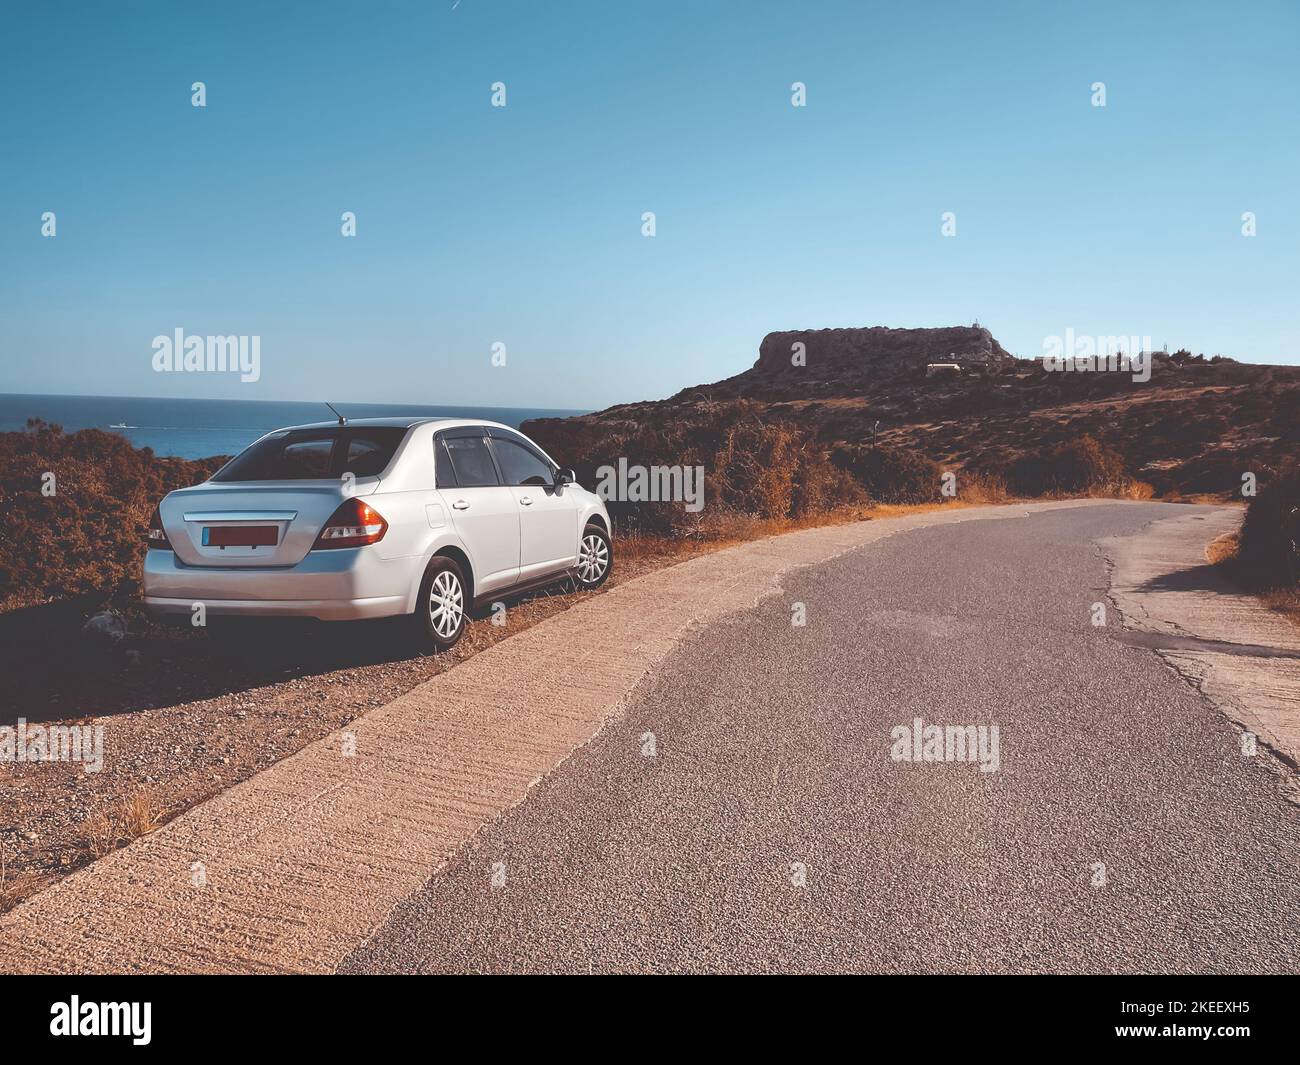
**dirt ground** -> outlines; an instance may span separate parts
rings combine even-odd
[[[567,594],[557,591],[506,601],[505,625],[494,625],[489,614],[476,620],[453,651],[435,657],[412,654],[397,622],[257,625],[239,633],[175,630],[139,621],[121,644],[108,651],[88,645],[73,625],[62,632],[33,634],[28,645],[5,647],[7,683],[0,694],[0,723],[103,725],[104,758],[101,770],[88,773],[80,762],[0,762],[0,912],[104,853],[158,827],[162,823],[495,643],[571,606],[594,593]],[[621,552],[607,587],[718,546],[658,543]]]

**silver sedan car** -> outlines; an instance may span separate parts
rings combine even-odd
[[[303,617],[332,620],[405,616],[420,643],[434,650],[449,648],[461,637],[470,608],[570,578],[581,588],[596,588],[608,578],[612,564],[611,522],[604,503],[523,434],[498,423],[457,419],[387,418],[298,426],[267,433],[202,484],[172,492],[157,506],[148,534],[143,579],[143,604],[157,614],[189,614],[199,605],[210,616]]]

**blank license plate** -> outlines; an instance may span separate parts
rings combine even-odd
[[[204,546],[224,547],[237,546],[275,546],[277,542],[277,528],[273,526],[244,526],[240,527],[204,527],[202,541]]]

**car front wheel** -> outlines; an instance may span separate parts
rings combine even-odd
[[[591,523],[585,527],[580,543],[576,571],[576,582],[579,589],[586,590],[597,588],[607,580],[612,569],[613,556],[611,542],[608,535],[601,526]]]
[[[424,576],[412,621],[417,640],[422,650],[433,651],[445,651],[455,645],[463,633],[467,619],[467,595],[463,573],[455,561],[443,556],[435,556],[431,561]]]

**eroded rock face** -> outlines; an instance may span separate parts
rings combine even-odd
[[[985,328],[978,326],[952,327],[911,329],[882,327],[800,330],[769,333],[760,344],[759,357],[752,369],[709,388],[718,396],[731,394],[775,401],[802,398],[861,395],[904,380],[925,378],[927,364],[958,363],[964,372],[996,372],[1012,363],[1012,357]],[[802,364],[795,362],[796,344],[803,344]]]
[[[995,369],[1010,356],[984,327],[970,326],[918,329],[899,329],[884,327],[806,330],[769,333],[763,340],[754,370],[764,373],[780,373],[810,370],[815,377],[831,374],[841,376],[870,371],[881,364],[922,372],[928,363],[955,362]],[[802,342],[806,349],[806,367],[792,365],[793,346]]]

